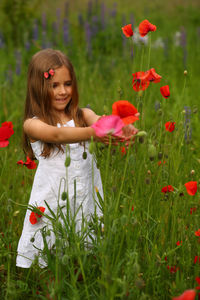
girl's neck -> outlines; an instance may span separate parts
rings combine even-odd
[[[64,124],[72,119],[70,115],[65,113],[61,113],[63,114],[60,114],[57,116],[58,120],[59,123]]]

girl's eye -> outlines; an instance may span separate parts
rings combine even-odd
[[[71,86],[73,84],[71,83],[73,82],[69,81],[64,84],[67,86]]]
[[[54,88],[56,88],[58,86],[57,83],[53,83],[52,86]]]

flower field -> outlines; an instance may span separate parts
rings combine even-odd
[[[0,84],[0,205],[0,299],[56,299],[60,300],[83,299],[100,299],[113,300],[117,299],[152,300],[174,299],[179,300],[200,300],[200,136],[199,131],[200,121],[199,100],[200,32],[200,6],[198,1],[174,1],[172,5],[158,1],[141,1],[134,6],[131,1],[103,1],[97,0],[77,1],[77,7],[70,1],[49,2],[48,6],[38,1],[17,1],[13,8],[10,0],[4,1],[0,5],[1,28],[0,33],[0,49],[1,61]],[[52,227],[57,238],[54,247],[50,250],[45,243],[43,253],[49,266],[41,270],[36,263],[29,269],[20,269],[15,266],[17,245],[20,237],[37,163],[24,155],[22,148],[22,135],[23,113],[26,90],[26,74],[29,61],[33,54],[42,49],[48,47],[61,50],[68,55],[74,66],[77,75],[80,100],[80,107],[91,107],[98,115],[106,115],[94,127],[101,137],[105,132],[120,134],[123,124],[133,123],[139,130],[133,143],[129,146],[124,142],[116,146],[91,142],[90,150],[93,154],[101,171],[104,190],[104,201],[96,189],[104,216],[100,221],[95,218],[88,224],[83,222],[83,231],[80,235],[75,232],[74,219],[67,215],[58,217],[52,214]],[[45,207],[32,208],[30,224],[38,223],[45,214]],[[67,205],[67,195],[62,195],[62,205]],[[44,241],[49,236],[49,232],[43,232]],[[90,245],[85,245],[86,239],[90,239]]]

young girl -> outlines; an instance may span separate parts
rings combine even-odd
[[[88,221],[94,212],[100,217],[102,213],[97,205],[98,201],[95,190],[96,187],[103,198],[102,184],[100,174],[92,157],[88,150],[88,145],[87,141],[93,137],[96,139],[94,128],[89,127],[98,120],[99,116],[89,109],[80,109],[78,106],[78,93],[76,79],[73,67],[68,58],[61,52],[57,50],[46,49],[40,51],[33,56],[28,68],[28,81],[23,128],[24,130],[24,151],[31,159],[36,158],[39,162],[35,176],[30,197],[29,204],[38,208],[47,215],[51,215],[46,203],[56,213],[59,200],[63,203],[59,196],[66,190],[66,186],[71,209],[75,211],[81,206],[76,217],[77,227],[78,232],[81,228],[81,224],[82,214]],[[41,215],[27,210],[24,222],[22,234],[18,245],[16,266],[29,269],[36,255],[39,257],[39,262],[40,266],[46,266],[44,260],[40,257],[38,249],[43,249],[44,245],[40,228],[41,229],[48,224],[48,219]],[[52,247],[55,237],[52,232],[48,238],[49,247]],[[67,179],[65,165],[66,155],[71,157],[70,165],[67,168]],[[109,141],[109,137],[107,136],[97,140],[106,143]],[[64,177],[66,179],[67,185],[61,184]],[[116,137],[114,141],[118,142],[122,138]],[[76,191],[74,191],[74,182],[76,182]],[[66,154],[66,144],[68,144],[68,149]]]

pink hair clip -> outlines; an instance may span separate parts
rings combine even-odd
[[[47,79],[48,79],[55,74],[55,71],[52,69],[47,70],[49,71],[44,72],[44,78]]]

